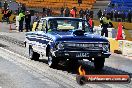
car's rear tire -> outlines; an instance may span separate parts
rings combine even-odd
[[[94,66],[96,70],[102,70],[104,66],[105,60],[105,58],[95,58],[94,61]]]
[[[32,47],[30,47],[29,50],[29,58],[32,60],[39,60],[40,54],[39,54],[36,52],[34,52]]]
[[[49,52],[48,57],[48,63],[49,67],[54,68],[56,68],[58,65],[59,61],[56,57],[52,56],[51,52]]]

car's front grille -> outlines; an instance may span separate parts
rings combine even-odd
[[[72,50],[102,50],[102,48],[103,44],[95,43],[64,43],[65,49]]]

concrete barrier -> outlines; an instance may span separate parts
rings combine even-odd
[[[110,43],[110,51],[114,53],[118,53],[117,52],[119,48],[119,44],[118,40],[116,40],[112,38],[108,38],[108,39]]]
[[[119,53],[125,56],[132,56],[132,41],[124,40],[116,40],[113,38],[108,38],[108,39],[110,43],[110,51],[114,53]]]
[[[132,30],[124,30],[126,35],[126,40],[132,41]]]
[[[108,38],[116,38],[117,32],[118,31],[114,28],[108,28]],[[101,30],[103,29],[99,26],[95,26],[94,29],[95,33],[101,35]],[[123,38],[124,40],[126,36],[124,30],[123,31]]]
[[[123,49],[122,54],[126,56],[132,56],[132,41],[130,41],[124,40],[123,43]]]
[[[19,27],[19,16],[16,16],[16,28],[18,31]]]
[[[124,40],[118,40],[118,52],[119,50],[122,54],[123,52]]]

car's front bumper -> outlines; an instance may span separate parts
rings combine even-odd
[[[59,51],[54,51],[53,50],[52,55],[56,57],[69,58],[67,59],[73,58],[84,59],[91,58],[95,58],[100,57],[107,58],[111,55],[110,52],[106,52],[96,51],[61,51],[57,50]]]

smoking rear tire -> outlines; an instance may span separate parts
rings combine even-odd
[[[105,58],[95,58],[94,61],[94,66],[96,70],[102,70],[104,66],[105,60]]]
[[[29,50],[29,58],[32,60],[39,60],[40,54],[38,54],[38,53],[33,51],[32,47],[30,47]]]
[[[53,56],[52,55],[49,51],[48,58],[48,63],[49,67],[54,68],[56,68],[58,65],[59,60],[55,57]]]

